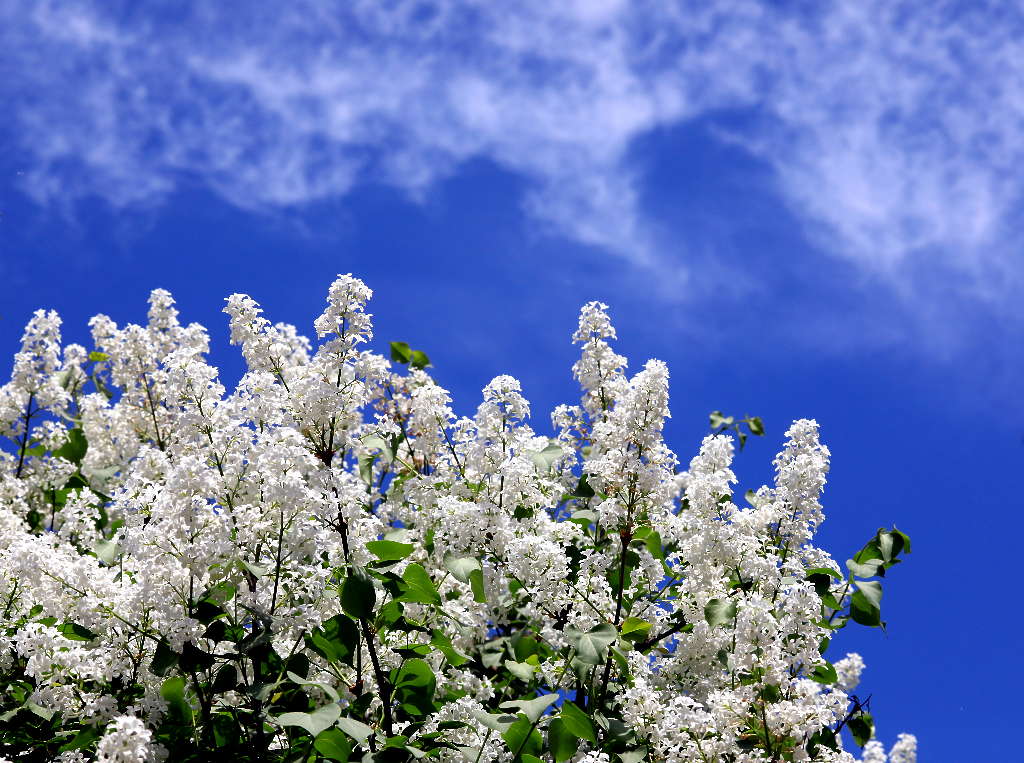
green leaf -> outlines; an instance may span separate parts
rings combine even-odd
[[[816,757],[819,747],[823,746],[834,751],[838,751],[838,743],[834,731],[827,727],[823,727],[814,733],[809,740],[807,747],[809,754]]]
[[[507,638],[499,638],[481,644],[479,648],[481,661],[486,668],[497,669],[502,662],[505,655],[505,646],[508,640]]]
[[[405,659],[427,656],[431,653],[431,649],[429,645],[424,644],[421,644],[409,647],[405,647],[395,646],[391,648]]]
[[[451,638],[441,630],[433,630],[430,645],[441,651],[449,663],[454,667],[458,667],[469,661],[469,657],[457,651],[454,647]]]
[[[191,706],[186,700],[184,695],[185,679],[181,676],[175,676],[165,680],[161,686],[161,696],[168,704],[168,715],[178,722],[189,726],[193,725],[193,714]]]
[[[705,617],[707,621],[712,628],[728,624],[736,617],[737,607],[736,601],[725,599],[712,599],[705,605],[704,610]]]
[[[394,682],[395,700],[408,712],[413,715],[427,715],[434,710],[433,699],[436,688],[436,678],[431,668],[423,659],[413,658],[404,662],[397,672]]]
[[[529,657],[541,654],[541,646],[537,639],[520,632],[514,639],[512,643],[515,659],[519,661],[527,661]]]
[[[314,741],[314,748],[327,759],[344,763],[348,761],[352,748],[347,736],[338,728],[328,728],[317,735]]]
[[[528,663],[515,661],[506,659],[503,664],[508,669],[511,674],[522,681],[529,683],[533,678],[537,666]]]
[[[503,703],[498,707],[507,710],[515,710],[524,714],[532,723],[536,723],[550,706],[559,699],[559,694],[548,694],[528,700],[516,700]]]
[[[856,586],[865,599],[875,607],[880,609],[880,603],[882,595],[882,588],[880,582],[868,581],[858,581]]]
[[[65,752],[88,748],[101,737],[101,729],[97,726],[86,726],[77,733],[70,741],[59,748],[60,752]]]
[[[781,692],[780,687],[774,684],[765,684],[758,691],[757,696],[764,701],[770,703],[778,703],[781,699]]]
[[[572,494],[572,497],[581,498],[585,499],[594,497],[596,494],[592,487],[589,484],[586,474],[583,474]]]
[[[870,539],[870,541],[853,556],[854,561],[862,563],[873,559],[882,560],[882,554],[878,544],[877,537]]]
[[[225,580],[219,582],[210,586],[202,595],[202,600],[206,600],[214,602],[221,605],[234,598],[237,592],[237,586]]]
[[[717,410],[711,412],[709,415],[709,424],[711,429],[716,430],[724,427],[728,427],[732,426],[734,422],[734,418],[730,416],[725,416],[721,411]]]
[[[411,367],[418,369],[422,369],[432,365],[429,358],[422,350],[413,350],[411,354],[411,359],[410,363]]]
[[[846,565],[850,572],[859,577],[868,578],[880,575],[884,575],[885,569],[885,562],[881,559],[875,559],[867,560],[862,563],[851,559],[846,561]]]
[[[436,684],[436,678],[428,663],[421,659],[416,658],[405,661],[398,670],[395,680],[396,687],[403,686],[422,688],[428,688],[432,691]]]
[[[434,604],[441,604],[441,598],[431,578],[422,565],[415,563],[411,563],[406,568],[402,578],[408,587],[407,591],[402,594],[400,600],[411,603]]]
[[[871,627],[881,626],[880,609],[869,601],[862,591],[857,590],[851,597],[850,614],[852,619],[859,624]]]
[[[874,736],[874,725],[872,716],[868,713],[862,712],[849,720],[847,725],[857,744],[862,747]]]
[[[220,602],[213,596],[204,594],[195,604],[191,613],[193,617],[201,623],[207,625],[226,614]]]
[[[501,734],[519,720],[518,716],[510,714],[492,714],[482,711],[472,711],[473,717],[486,727]]]
[[[172,650],[166,639],[161,639],[156,648],[150,667],[151,672],[160,677],[164,677],[170,668],[177,664],[180,655]]]
[[[398,623],[404,621],[404,605],[400,602],[392,600],[384,604],[377,613],[376,622],[378,628],[385,628],[389,629],[393,627]]]
[[[56,713],[56,711],[48,707],[44,707],[33,702],[29,701],[25,705],[24,707],[34,714],[46,721],[50,721]]]
[[[568,730],[564,721],[560,718],[554,718],[548,725],[548,742],[551,753],[557,763],[562,763],[575,755],[579,747],[580,737]]]
[[[390,444],[383,438],[376,434],[371,434],[362,438],[361,441],[365,447],[380,450],[383,459],[385,463],[391,463],[394,459],[394,452]],[[372,457],[369,462],[372,464]]]
[[[665,558],[662,538],[659,533],[649,526],[640,526],[635,529],[633,535],[633,543],[639,545],[645,546],[654,558],[659,559]]]
[[[486,595],[484,583],[483,573],[482,569],[475,569],[469,574],[469,579],[474,596],[474,601],[481,603],[487,603]]]
[[[756,436],[763,436],[765,432],[762,420],[760,417],[751,417],[747,419],[748,427],[751,433]]]
[[[810,568],[806,570],[806,576],[808,580],[816,576],[823,575],[829,576],[837,580],[842,580],[842,576],[836,571],[834,569],[822,567],[823,568]]]
[[[100,362],[105,361],[109,359],[109,355],[106,353],[98,351],[91,351],[88,356],[88,360],[95,362]]]
[[[390,348],[391,360],[399,363],[406,364],[412,360],[412,352],[409,346],[406,342],[390,342]]]
[[[335,702],[340,701],[340,696],[335,688],[331,685],[326,683],[308,680],[301,676],[291,671],[287,671],[286,674],[290,681],[301,686],[312,686],[320,689]]]
[[[838,679],[837,673],[832,663],[826,661],[822,664],[815,667],[810,676],[813,681],[827,685],[835,684]]]
[[[101,468],[87,468],[84,470],[87,475],[93,479],[101,483],[105,483],[121,471],[119,465],[113,465]]]
[[[215,660],[213,656],[205,651],[200,649],[190,642],[184,642],[180,660],[180,665],[182,670],[187,673],[197,670],[204,670],[212,666]]]
[[[353,566],[342,587],[340,598],[343,610],[352,617],[359,619],[366,619],[372,616],[373,611],[376,601],[376,593],[373,581],[362,567]]]
[[[632,729],[621,720],[613,717],[609,718],[604,716],[599,712],[595,712],[595,719],[600,727],[606,730],[609,742],[625,744],[634,737]]]
[[[911,542],[909,536],[904,533],[893,526],[889,532],[894,536],[894,555],[901,552],[911,554]]]
[[[270,573],[271,569],[269,565],[258,565],[245,560],[240,560],[240,563],[243,568],[258,579],[266,576]]]
[[[566,700],[561,707],[560,717],[564,724],[567,731],[576,736],[593,744],[597,744],[596,730],[590,717],[571,701]]]
[[[533,755],[538,756],[542,753],[543,741],[539,732],[533,728],[533,724],[527,718],[521,717],[501,735],[514,755]],[[516,760],[521,758],[513,758]]]
[[[68,431],[68,439],[62,446],[53,452],[54,456],[60,457],[76,464],[80,464],[85,455],[88,447],[87,441],[82,430],[77,427]]]
[[[100,538],[93,546],[93,552],[99,560],[108,566],[113,566],[117,560],[121,553],[121,549],[115,542]]]
[[[617,754],[622,763],[640,763],[648,759],[648,751],[647,747],[641,747],[634,749],[621,752]]]
[[[550,472],[553,464],[564,455],[563,449],[556,444],[552,443],[539,452],[529,452],[528,454],[533,462],[541,472],[545,474]]]
[[[370,486],[373,482],[373,464],[377,456],[369,455],[367,456],[360,456],[358,459],[358,470],[360,479],[365,484]]]
[[[625,653],[616,645],[611,645],[610,652],[612,658],[621,670],[624,675],[629,675],[629,667],[628,660]]]
[[[225,664],[218,670],[212,686],[212,691],[215,695],[235,689],[239,682],[237,668],[231,664]]]
[[[605,660],[607,647],[617,639],[618,633],[615,627],[609,623],[601,623],[584,633],[573,627],[566,628],[565,635],[576,651],[576,657],[585,664],[596,665],[602,664]]]
[[[387,540],[369,541],[366,545],[368,550],[382,561],[399,561],[411,555],[414,549],[414,544],[396,542]]]
[[[855,557],[855,561],[862,561],[861,555],[870,550],[874,552],[873,556],[884,560],[884,568],[890,567],[902,561],[897,558],[901,552],[910,553],[910,538],[893,526],[892,530],[879,529],[873,539]]]
[[[24,709],[26,709],[24,705],[20,706],[0,714],[0,722],[5,723],[9,721],[13,718]]]
[[[320,627],[305,636],[306,645],[330,663],[342,663],[351,665],[359,643],[359,633],[355,622],[344,614],[338,614],[322,623]]]
[[[620,627],[621,636],[629,641],[638,641],[644,638],[654,625],[642,619],[634,617],[627,617]]]
[[[343,730],[347,735],[361,744],[365,742],[370,735],[375,731],[369,726],[359,721],[349,717],[342,717],[337,722],[337,726]]]
[[[578,525],[585,530],[589,530],[591,526],[597,522],[597,515],[594,510],[587,508],[576,508],[572,513],[568,520]]]
[[[445,554],[443,562],[445,567],[455,578],[461,582],[466,583],[470,582],[471,573],[475,570],[481,570],[482,566],[480,561],[473,557],[460,557],[450,552]]]
[[[341,707],[335,703],[331,703],[316,710],[311,713],[297,712],[286,713],[276,717],[276,721],[283,726],[298,726],[307,731],[311,736],[316,737],[322,732],[332,726],[341,717]]]
[[[876,541],[883,560],[887,562],[893,559],[894,541],[894,536],[880,528],[876,536]]]
[[[74,641],[91,641],[99,637],[99,635],[79,624],[68,622],[57,627],[57,631],[61,633],[66,639]]]

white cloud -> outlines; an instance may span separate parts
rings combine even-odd
[[[1,93],[26,160],[24,189],[41,203],[73,203],[79,196],[98,195],[117,205],[152,204],[185,180],[199,179],[239,206],[256,209],[292,205],[344,194],[362,181],[388,182],[417,196],[471,158],[485,157],[529,180],[528,212],[566,236],[647,262],[657,254],[656,236],[638,203],[642,180],[627,159],[633,142],[653,129],[713,117],[722,109],[746,110],[750,126],[721,133],[773,166],[782,195],[823,248],[889,274],[927,261],[980,277],[995,268],[1018,273],[1009,223],[1021,198],[1016,169],[1024,155],[1024,18],[1005,4],[896,3],[885,0],[784,4],[593,0],[517,2],[316,2],[168,5],[161,16],[143,17],[134,4],[0,1]]]
[[[846,3],[826,18],[818,32],[823,43],[815,46],[804,29],[790,29],[769,106],[775,125],[767,129],[762,151],[775,165],[783,187],[798,213],[824,225],[826,234],[836,235],[847,252],[880,267],[891,267],[910,254],[942,247],[967,268],[998,245],[1006,216],[1019,200],[1021,186],[1010,170],[1024,157],[1023,89],[1017,62],[1024,56],[1023,18],[1008,19],[978,3],[957,13],[941,4],[910,6],[894,3]]]

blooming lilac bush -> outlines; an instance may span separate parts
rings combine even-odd
[[[737,497],[732,434],[763,434],[760,420],[712,416],[713,430],[684,471],[661,436],[668,409],[668,370],[659,360],[628,377],[604,304],[586,304],[573,339],[582,349],[573,369],[583,400],[552,412],[553,437],[534,433],[518,381],[501,375],[487,385],[474,418],[455,418],[448,393],[430,378],[426,354],[392,342],[390,360],[365,348],[372,336],[366,285],[347,275],[333,283],[313,343],[288,325],[269,323],[251,297],[234,294],[227,300],[232,342],[240,346],[249,370],[230,392],[207,361],[206,329],[180,323],[169,293],[153,291],[147,325],[119,327],[104,315],[91,320],[94,350],[61,345],[59,316],[39,310],[27,326],[10,383],[0,389],[0,427],[13,445],[0,453],[0,754],[16,761],[210,761],[419,760],[482,761],[853,761],[839,732],[845,727],[864,748],[863,761],[885,761],[867,705],[853,693],[864,665],[857,654],[829,663],[829,641],[848,621],[880,627],[881,578],[911,546],[899,530],[880,530],[844,567],[812,544],[830,457],[813,420],[794,421],[775,463],[775,485]],[[915,760],[915,740],[904,734],[887,756],[894,763]]]

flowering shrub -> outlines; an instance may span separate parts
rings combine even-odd
[[[474,418],[455,418],[447,392],[432,381],[426,354],[393,342],[390,360],[363,348],[371,338],[368,287],[347,275],[332,283],[314,344],[288,325],[269,323],[251,298],[236,294],[227,299],[232,342],[240,346],[249,370],[229,393],[206,360],[208,337],[201,325],[181,326],[169,293],[153,291],[147,325],[119,328],[104,315],[90,321],[95,350],[61,344],[58,315],[40,310],[30,319],[10,382],[0,390],[0,427],[13,445],[0,453],[0,755],[16,761],[210,761],[400,761],[434,757],[448,761],[853,761],[838,732],[845,727],[864,748],[863,761],[886,761],[865,702],[852,694],[864,666],[857,654],[830,663],[824,656],[835,633],[850,622],[880,627],[881,578],[911,546],[899,530],[880,530],[843,568],[812,544],[830,455],[813,420],[795,421],[775,462],[775,485],[736,497],[731,433],[762,435],[761,420],[712,416],[713,430],[684,471],[661,437],[668,404],[668,369],[656,360],[629,378],[604,304],[586,304],[573,339],[582,349],[573,371],[583,390],[581,405],[561,405],[552,413],[553,437],[536,434],[527,423],[531,411],[516,379],[501,375],[487,385]],[[894,763],[915,760],[915,740],[904,734],[887,756]]]

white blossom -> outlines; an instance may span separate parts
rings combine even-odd
[[[151,745],[152,733],[140,719],[134,716],[122,716],[115,719],[99,742],[97,749],[97,763],[141,763],[152,759]]]
[[[189,671],[154,666],[159,655],[204,653],[221,665],[245,664],[242,639],[266,644],[282,663],[297,652],[310,670],[300,686],[318,703],[337,701],[347,710],[373,697],[364,720],[376,723],[387,708],[378,681],[416,656],[427,663],[445,692],[419,734],[439,734],[463,751],[445,747],[440,758],[512,761],[512,752],[480,717],[508,698],[499,670],[513,671],[532,693],[588,694],[584,705],[604,704],[624,720],[623,732],[655,761],[764,760],[759,739],[789,740],[793,760],[853,762],[850,753],[810,744],[820,730],[836,728],[850,712],[865,662],[853,652],[835,663],[836,684],[824,684],[823,640],[834,635],[810,569],[841,571],[830,555],[812,543],[825,514],[821,500],[831,459],[814,420],[794,421],[774,462],[775,483],[755,490],[746,506],[736,495],[735,442],[728,434],[708,434],[696,455],[682,462],[663,439],[669,412],[669,368],[653,359],[632,376],[609,342],[617,337],[603,303],[585,304],[573,340],[582,346],[573,372],[582,389],[582,403],[555,408],[552,437],[531,428],[531,406],[518,380],[502,374],[487,383],[473,417],[456,418],[450,394],[423,368],[402,369],[371,350],[370,288],[349,274],[331,283],[324,312],[314,322],[317,345],[286,324],[272,324],[252,297],[234,293],[226,301],[230,332],[249,369],[231,390],[208,361],[209,337],[201,325],[181,325],[172,295],[159,288],[151,293],[146,325],[119,326],[102,314],[90,322],[95,351],[62,344],[57,313],[37,311],[28,324],[10,382],[0,389],[0,431],[11,444],[0,455],[0,672],[21,671],[37,708],[61,713],[62,722],[105,728],[93,754],[63,753],[58,760],[151,761],[167,756],[153,735],[169,712],[164,671],[193,682]],[[360,636],[351,660],[328,662],[306,639],[331,618],[346,617],[345,586],[363,569],[377,608],[350,621]],[[902,734],[888,753],[874,740],[863,751],[863,763],[914,763],[917,739]],[[610,629],[615,652],[582,660],[580,634]],[[255,712],[251,691],[229,689],[217,696],[218,707]],[[584,742],[571,760],[604,763],[609,753]],[[378,561],[383,538],[408,552]],[[837,580],[827,592],[847,606],[850,592]],[[266,741],[284,747],[288,737],[278,729]],[[277,687],[259,701],[271,703],[284,692]],[[193,687],[188,701],[206,702]]]
[[[837,685],[844,691],[849,692],[856,688],[860,681],[861,674],[865,667],[865,663],[860,655],[855,653],[850,653],[844,658],[835,662],[834,667],[838,676]]]

